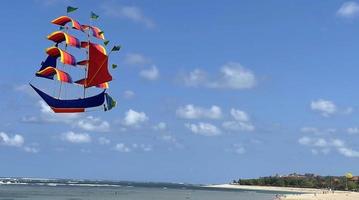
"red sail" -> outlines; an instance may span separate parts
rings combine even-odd
[[[98,85],[112,80],[112,76],[109,74],[108,67],[108,57],[96,48],[96,44],[94,44],[90,43],[89,48],[89,55],[88,74],[87,78],[85,81],[85,87],[97,86]]]

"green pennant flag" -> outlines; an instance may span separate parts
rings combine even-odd
[[[112,64],[112,69],[113,69],[117,68],[117,64]]]
[[[119,51],[121,47],[119,44],[118,46],[114,46],[111,51]]]
[[[99,15],[98,15],[93,12],[91,12],[91,17],[90,15],[91,19],[98,19],[99,17]]]
[[[68,6],[67,9],[67,13],[73,12],[77,10],[79,8]]]
[[[110,41],[108,40],[106,40],[103,42],[106,47],[108,45]]]

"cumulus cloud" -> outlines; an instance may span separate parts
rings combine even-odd
[[[153,129],[157,131],[161,131],[166,130],[167,126],[168,125],[164,122],[159,122],[157,125],[153,126]]]
[[[228,129],[226,130],[237,131],[248,131],[248,132],[256,130],[255,129],[255,128],[252,124],[244,122],[236,121],[226,121],[222,123],[223,128]]]
[[[247,122],[249,121],[249,117],[246,112],[239,110],[235,110],[237,109],[232,108],[230,112],[230,113],[234,119],[238,121]]]
[[[229,147],[225,149],[225,151],[240,155],[245,154],[246,152],[246,147],[245,149],[244,145],[240,144],[234,144]]]
[[[74,122],[74,120],[75,120],[81,116],[79,113],[54,113],[52,110],[44,101],[40,100],[37,105],[39,106],[41,115],[39,117],[33,116],[28,116],[22,117],[21,122],[28,123],[56,123],[58,122],[65,123],[69,124]]]
[[[12,136],[4,132],[0,132],[0,145],[8,146],[12,147],[16,147],[21,149],[29,153],[38,153],[39,151],[40,150],[36,147],[30,146],[25,146],[25,140],[23,136],[18,134],[16,134]]]
[[[120,143],[116,144],[114,148],[115,150],[120,152],[125,153],[131,152],[131,149],[128,147],[123,143]]]
[[[150,63],[151,61],[150,59],[141,54],[137,53],[128,53],[127,55],[126,53],[124,60],[126,64],[133,65],[137,65],[142,66]]]
[[[96,118],[92,116],[89,116],[76,122],[77,127],[78,127],[84,130],[89,131],[106,132],[107,132],[110,130],[110,126],[109,122],[101,120],[100,118]]]
[[[22,135],[16,134],[13,136],[12,137],[3,132],[0,132],[0,144],[8,146],[20,147],[23,146],[24,142],[24,137]]]
[[[206,72],[203,71],[199,69],[195,69],[187,74],[188,75],[183,76],[183,81],[186,86],[191,86],[196,87],[204,85],[206,85],[208,80],[207,81],[207,77]]]
[[[140,72],[140,76],[148,80],[149,80],[153,81],[158,79],[160,75],[159,76],[159,71],[157,67],[154,65],[153,64],[150,68],[141,70]]]
[[[349,2],[344,2],[341,6],[337,12],[337,16],[345,18],[350,18],[357,17],[359,14],[359,4],[353,1],[347,1]]]
[[[132,145],[128,145],[124,143],[119,143],[115,145],[114,150],[118,151],[122,153],[128,153],[134,151],[149,152],[153,150],[153,149],[152,145],[144,144],[139,144],[133,143]]]
[[[211,88],[235,89],[239,90],[242,89],[248,89],[252,88],[256,85],[257,81],[255,76],[253,72],[245,68],[241,64],[234,62],[230,62],[222,66],[221,65],[219,76],[216,78],[209,79],[206,72],[199,69],[196,69],[188,74],[183,76],[183,80],[186,86],[192,86],[197,87],[201,86]]]
[[[359,157],[359,151],[356,151],[352,149],[344,147],[340,147],[342,148],[338,148],[339,153],[340,153],[346,157]]]
[[[24,147],[24,151],[25,151],[29,153],[38,153],[40,150],[39,149],[35,147],[26,146]]]
[[[104,132],[108,132],[110,129],[110,123],[97,117],[89,116],[85,117],[85,116],[78,113],[54,113],[48,105],[43,101],[39,101],[38,104],[40,108],[40,116],[36,117],[37,116],[26,116],[22,117],[21,122],[28,123],[62,123],[85,130],[86,131]]]
[[[205,136],[216,136],[221,134],[220,128],[219,130],[215,125],[208,123],[200,122],[197,124],[188,124],[190,123],[185,124],[185,128],[186,126],[192,133]]]
[[[352,134],[359,134],[359,128],[355,127],[351,127],[353,128],[347,128],[346,132],[347,130],[347,133]]]
[[[230,113],[234,120],[230,121],[226,121],[222,123],[223,128],[232,131],[249,131],[247,132],[253,131],[255,130],[255,126],[251,123],[249,115],[245,112],[241,110],[232,108],[230,112]]]
[[[327,154],[332,150],[330,149],[335,149],[338,153],[346,157],[359,157],[359,151],[354,150],[347,146],[343,140],[339,139],[333,139],[319,138],[304,136],[305,137],[301,137],[298,141],[299,144],[310,147],[311,148],[311,152],[316,155],[320,153]]]
[[[138,7],[134,6],[130,6],[120,5],[107,3],[102,5],[102,9],[104,10],[105,14],[112,17],[121,18],[127,19],[136,23],[142,24],[144,25],[148,28],[154,28],[155,24],[152,19],[151,19],[143,14],[142,10]]]
[[[337,111],[337,106],[331,101],[320,99],[318,100],[312,101],[310,105],[311,109],[314,111],[320,112],[322,116],[327,117],[336,113]]]
[[[125,117],[123,121],[123,124],[127,126],[131,126],[134,127],[138,126],[143,123],[149,120],[149,119],[145,113],[143,112],[138,112],[131,109],[125,113]]]
[[[247,151],[246,150],[243,146],[244,145],[236,144],[234,146],[234,152],[237,154],[243,154]]]
[[[70,131],[62,134],[62,139],[65,141],[72,143],[89,143],[91,142],[91,138],[90,135],[89,135],[85,133],[77,133]]]
[[[214,119],[218,119],[222,117],[222,112],[221,108],[215,105],[212,105],[211,108],[204,108],[192,105],[193,104],[188,104],[188,105],[181,107],[179,107],[176,111],[176,115],[179,117],[186,119],[198,119],[205,118]]]

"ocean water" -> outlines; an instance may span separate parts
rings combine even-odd
[[[198,187],[184,187],[180,188],[154,187],[153,186],[144,184],[140,186],[89,186],[67,185],[61,185],[52,184],[48,185],[0,185],[0,200],[273,200],[275,193],[254,191],[224,190],[209,190]]]
[[[0,185],[0,200],[116,200],[168,200],[216,200],[273,200],[275,193],[248,191],[220,190],[209,190],[197,187],[168,188],[162,185],[161,187],[143,184],[140,186],[123,186],[119,185],[115,186],[89,186],[67,185],[58,185],[54,184],[44,185]]]

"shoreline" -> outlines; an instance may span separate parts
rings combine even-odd
[[[255,186],[245,185],[223,184],[219,184],[217,185],[208,185],[202,187],[209,188],[225,189],[242,190],[246,190],[276,192],[287,192],[292,194],[281,195],[274,197],[274,199],[283,200],[359,200],[359,192],[341,191],[329,191],[324,189],[304,188],[283,187],[267,186]]]

